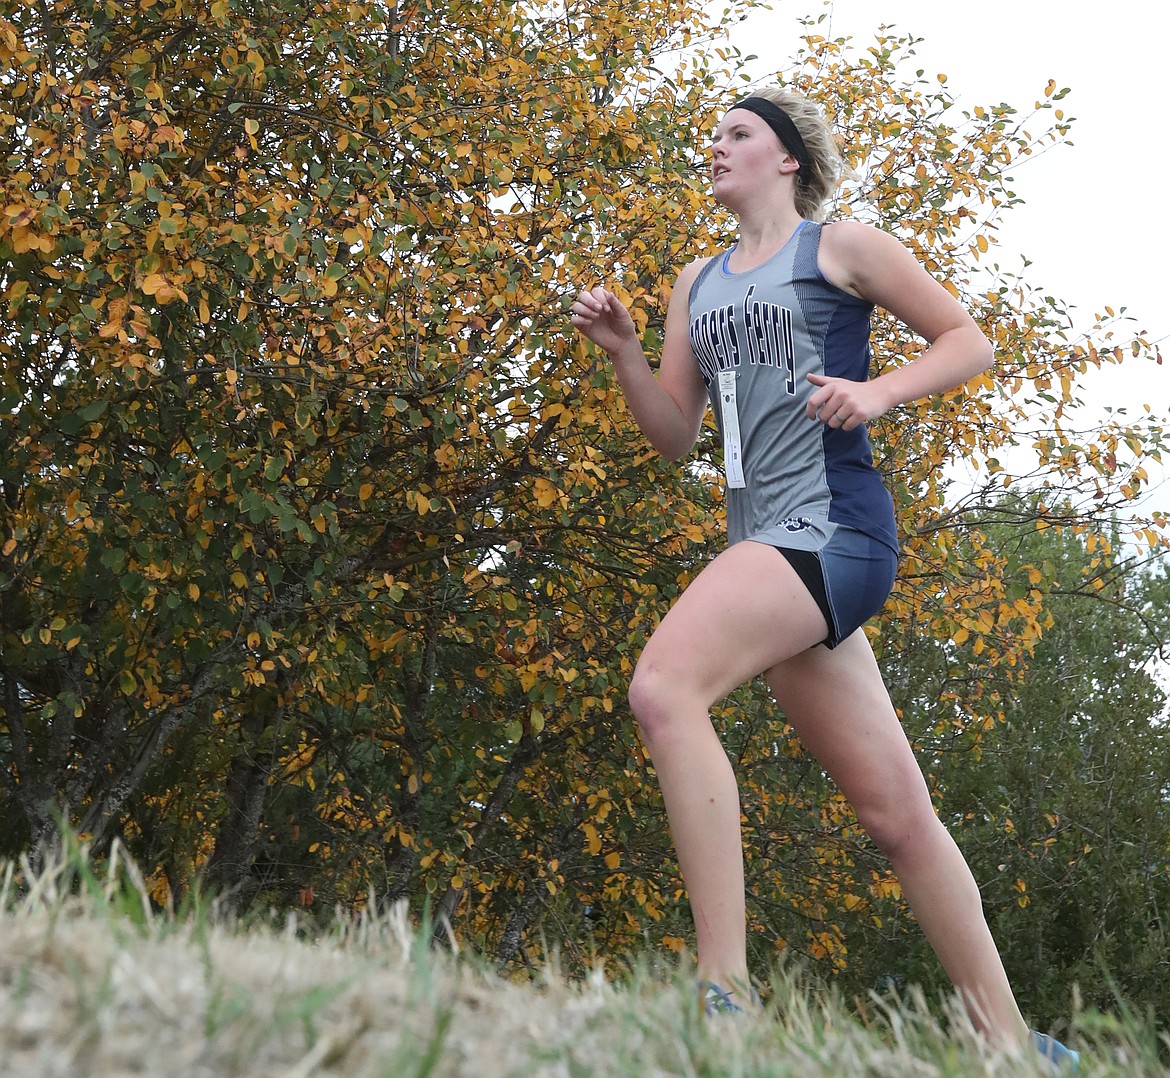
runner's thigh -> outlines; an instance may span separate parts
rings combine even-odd
[[[908,812],[931,808],[927,788],[864,632],[858,629],[835,649],[816,648],[773,666],[766,677],[780,707],[800,739],[862,816],[869,809],[889,810],[892,801]]]
[[[741,684],[824,639],[828,632],[824,615],[787,560],[773,547],[745,540],[725,550],[699,574],[665,616],[640,657],[636,677],[649,680],[666,692],[697,694],[707,707]]]

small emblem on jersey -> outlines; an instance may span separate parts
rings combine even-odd
[[[812,519],[805,517],[790,517],[780,522],[779,526],[790,532],[797,532],[805,530],[813,525]]]

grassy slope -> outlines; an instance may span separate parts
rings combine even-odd
[[[429,952],[401,909],[317,938],[305,938],[293,927],[233,926],[202,910],[176,917],[150,913],[127,865],[111,880],[99,881],[76,862],[22,885],[13,869],[0,883],[0,1073],[7,1076],[314,1076],[414,1078],[426,1075],[525,1076],[665,1075],[944,1078],[1040,1074],[1034,1063],[993,1053],[964,1031],[948,1036],[922,1006],[845,1005],[778,975],[762,1017],[709,1020],[698,1015],[686,976],[643,969],[571,983],[549,968],[539,982],[521,984],[501,979],[472,959]],[[1170,1075],[1156,1060],[1158,1035],[1151,1027],[1095,1015],[1081,1015],[1073,1037],[1090,1052],[1081,1075]]]

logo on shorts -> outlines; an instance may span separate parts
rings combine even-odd
[[[780,522],[779,526],[790,532],[799,532],[811,527],[813,523],[810,517],[790,517]]]

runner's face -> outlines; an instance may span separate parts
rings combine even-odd
[[[770,127],[762,118],[747,109],[731,109],[723,118],[716,130],[712,145],[711,175],[714,195],[721,203],[737,192],[759,193],[761,187],[781,176],[783,162],[793,160]]]

